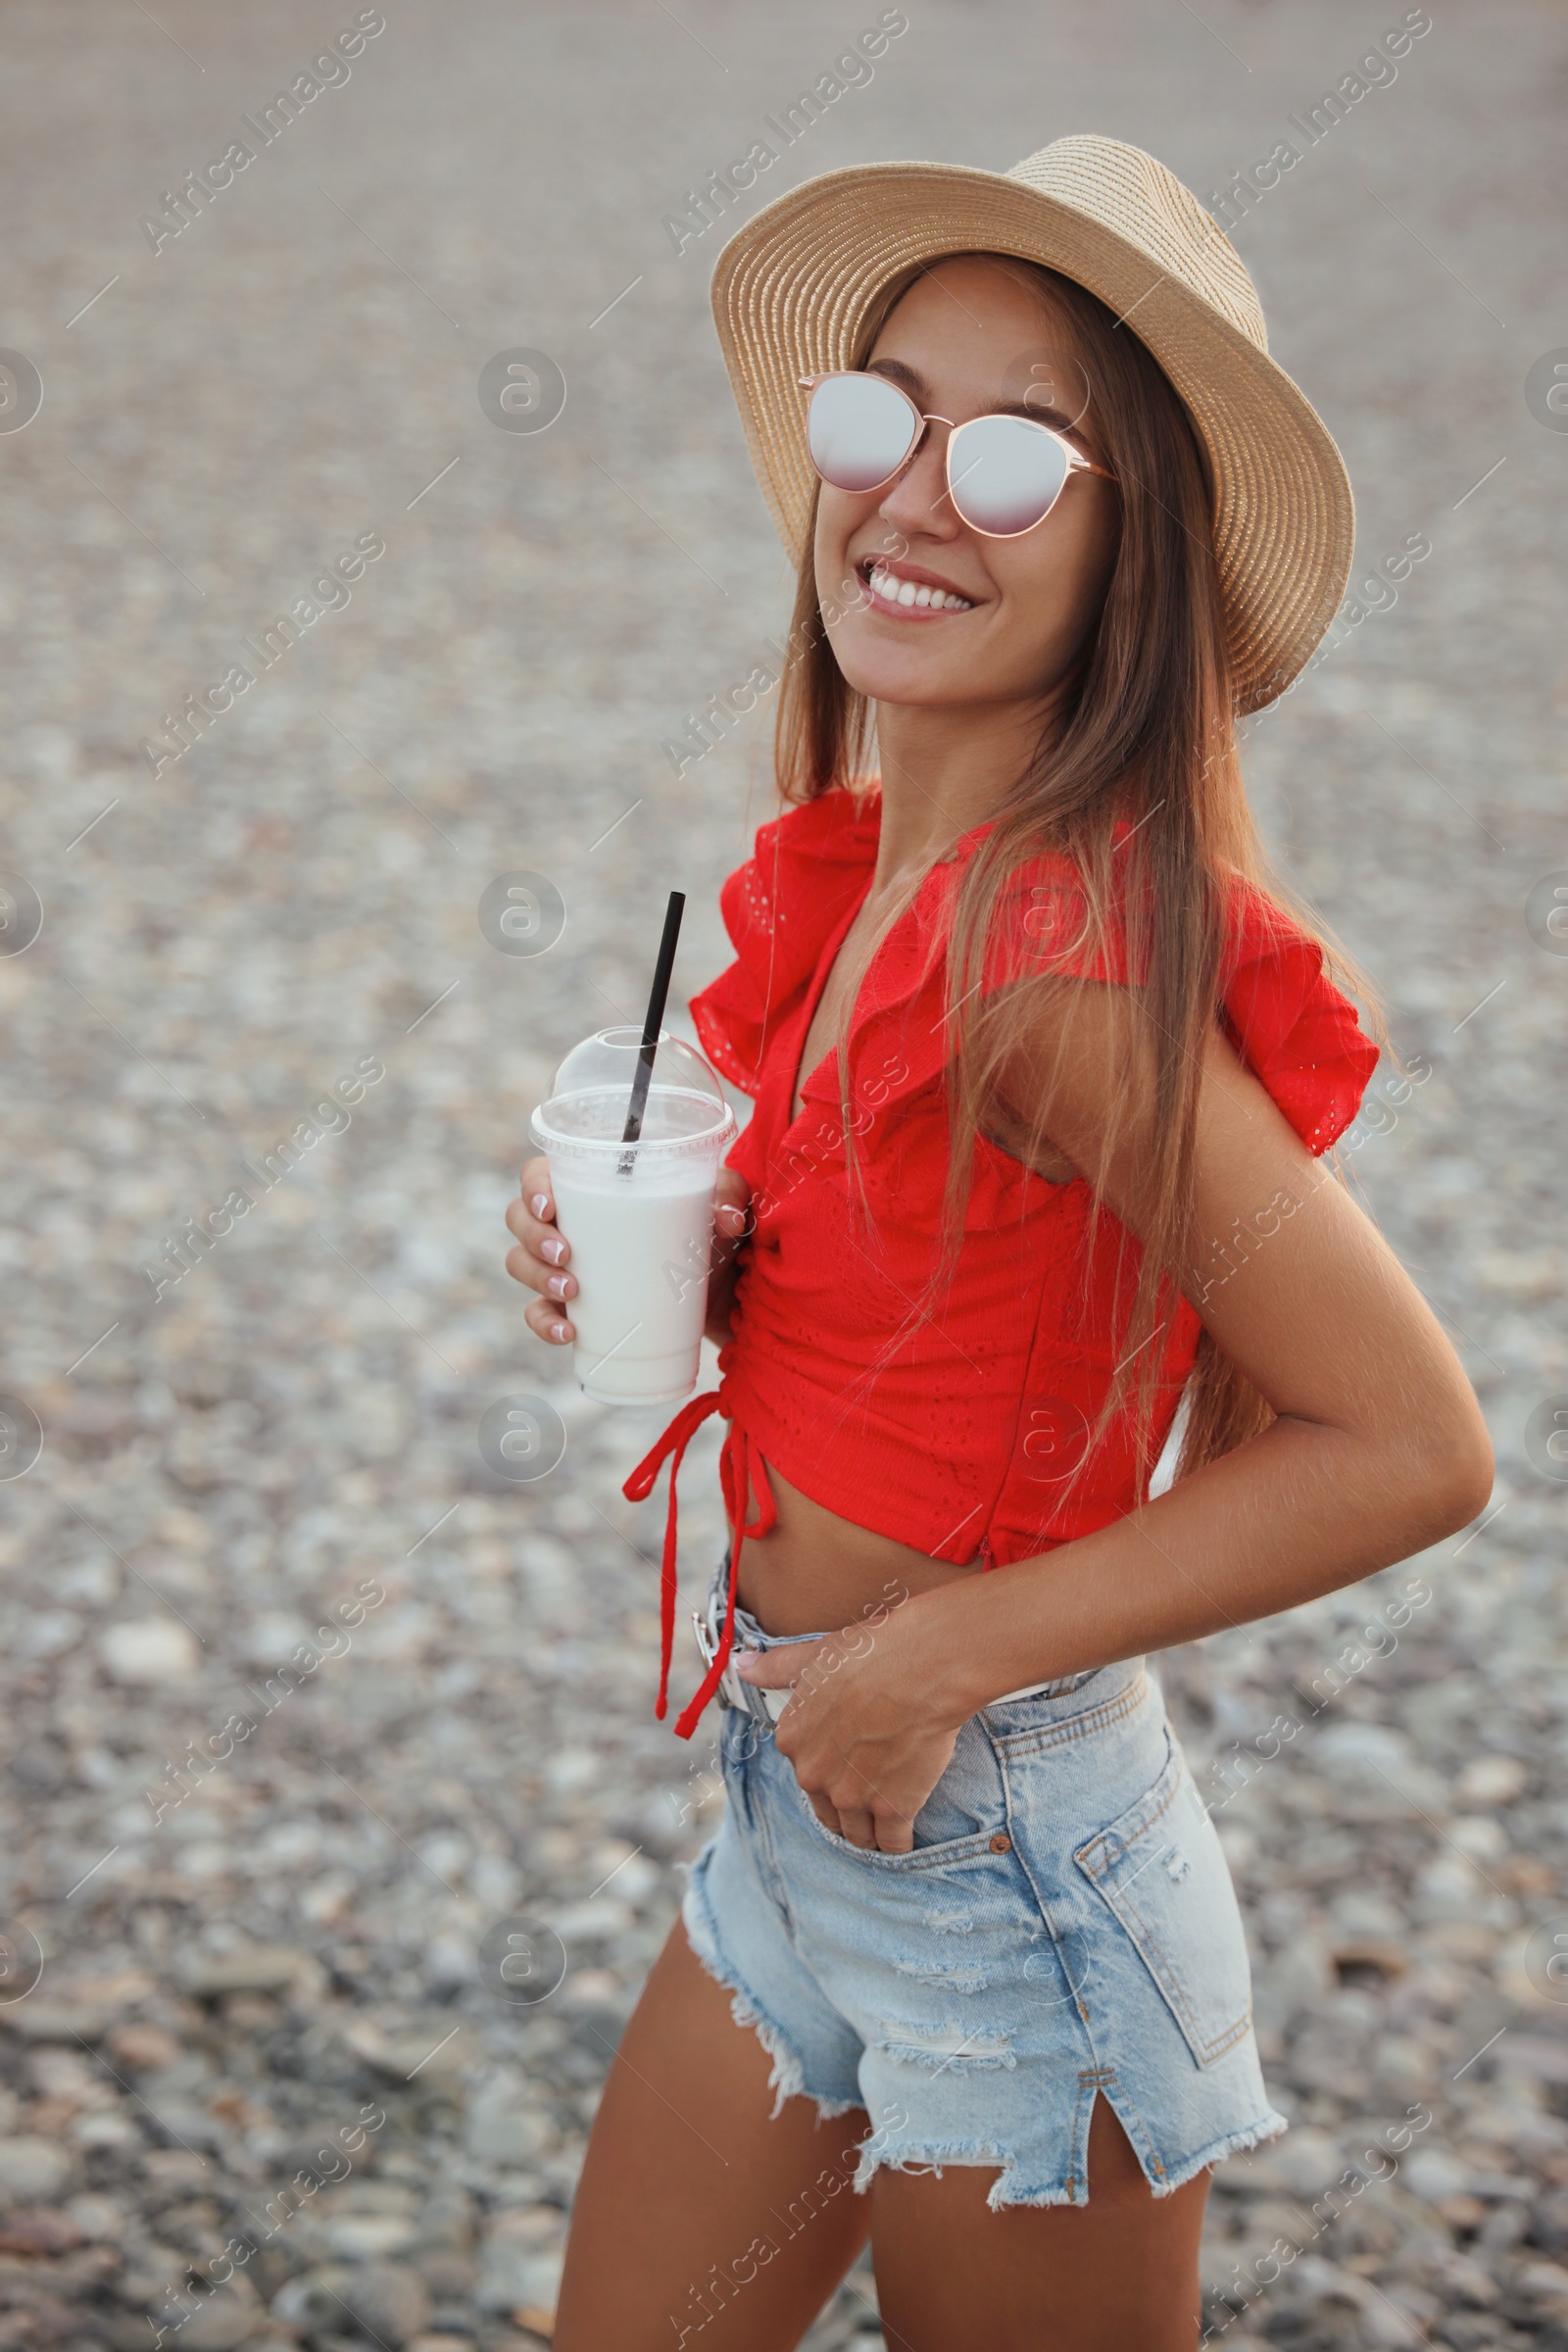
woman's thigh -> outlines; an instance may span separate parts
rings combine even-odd
[[[774,2118],[769,2060],[755,2033],[734,2023],[728,1993],[704,1970],[677,1921],[626,2029],[595,2118],[574,2208],[554,2341],[557,2352],[789,2352],[833,2292],[868,2233],[869,2200],[850,2187],[868,2118],[858,2107],[825,2123],[809,2097],[789,2097]]]
[[[993,2168],[948,2165],[941,2175],[880,2169],[872,2185],[872,2235],[878,2294],[887,2343],[899,2352],[1194,2352],[1200,2329],[1199,2249],[1208,2186],[1207,2173],[1156,2199],[1106,2098],[1096,2102],[1089,2132],[1088,2205],[989,2209],[985,2198],[997,2175]]]

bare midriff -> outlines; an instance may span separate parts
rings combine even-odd
[[[837,1630],[937,1585],[981,1573],[980,1565],[956,1566],[848,1521],[813,1501],[767,1466],[777,1510],[777,1524],[762,1538],[748,1536],[741,1550],[737,1597],[769,1635],[789,1635]]]

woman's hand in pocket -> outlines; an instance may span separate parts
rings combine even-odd
[[[734,1654],[740,1678],[760,1688],[790,1688],[794,1694],[777,1723],[775,1739],[823,1826],[861,1848],[899,1854],[913,1849],[913,1822],[951,1761],[959,1726],[940,1721],[920,1700],[922,1678],[912,1671],[911,1646],[895,1610],[878,1622],[860,1622],[820,1641]]]

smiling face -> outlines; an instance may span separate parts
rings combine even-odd
[[[931,424],[912,462],[886,487],[858,495],[821,484],[814,541],[815,577],[835,658],[851,687],[881,704],[934,707],[983,704],[1048,708],[1099,615],[1118,545],[1118,491],[1111,481],[1074,469],[1047,518],[1015,538],[988,538],[963,522],[947,491],[947,426]],[[1072,447],[1096,464],[1106,465],[1090,384],[1067,321],[1025,267],[967,255],[938,264],[902,296],[879,334],[865,367],[906,391],[918,411],[960,424],[977,416],[1008,410],[1062,431]],[[843,584],[854,576],[862,591],[846,610]]]

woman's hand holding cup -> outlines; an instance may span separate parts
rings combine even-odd
[[[712,1252],[708,1291],[706,1336],[721,1347],[732,1337],[730,1320],[741,1249],[750,1236],[754,1222],[749,1186],[739,1172],[722,1166],[717,1176]]]
[[[546,1157],[540,1153],[521,1168],[519,1196],[509,1204],[505,1219],[516,1245],[506,1256],[507,1272],[538,1296],[525,1308],[525,1320],[537,1336],[554,1346],[571,1345],[576,1336],[568,1305],[578,1287],[570,1266],[570,1245],[556,1225],[557,1210]],[[706,1336],[720,1346],[729,1340],[737,1253],[751,1227],[749,1187],[737,1171],[721,1166],[717,1176],[713,1242],[709,1279]]]
[[[554,1345],[570,1345],[575,1337],[567,1303],[577,1291],[576,1277],[568,1270],[570,1248],[555,1226],[556,1211],[546,1156],[539,1154],[521,1168],[519,1196],[509,1203],[505,1220],[516,1243],[505,1258],[506,1268],[513,1278],[540,1295],[525,1308],[525,1320],[536,1335]]]

